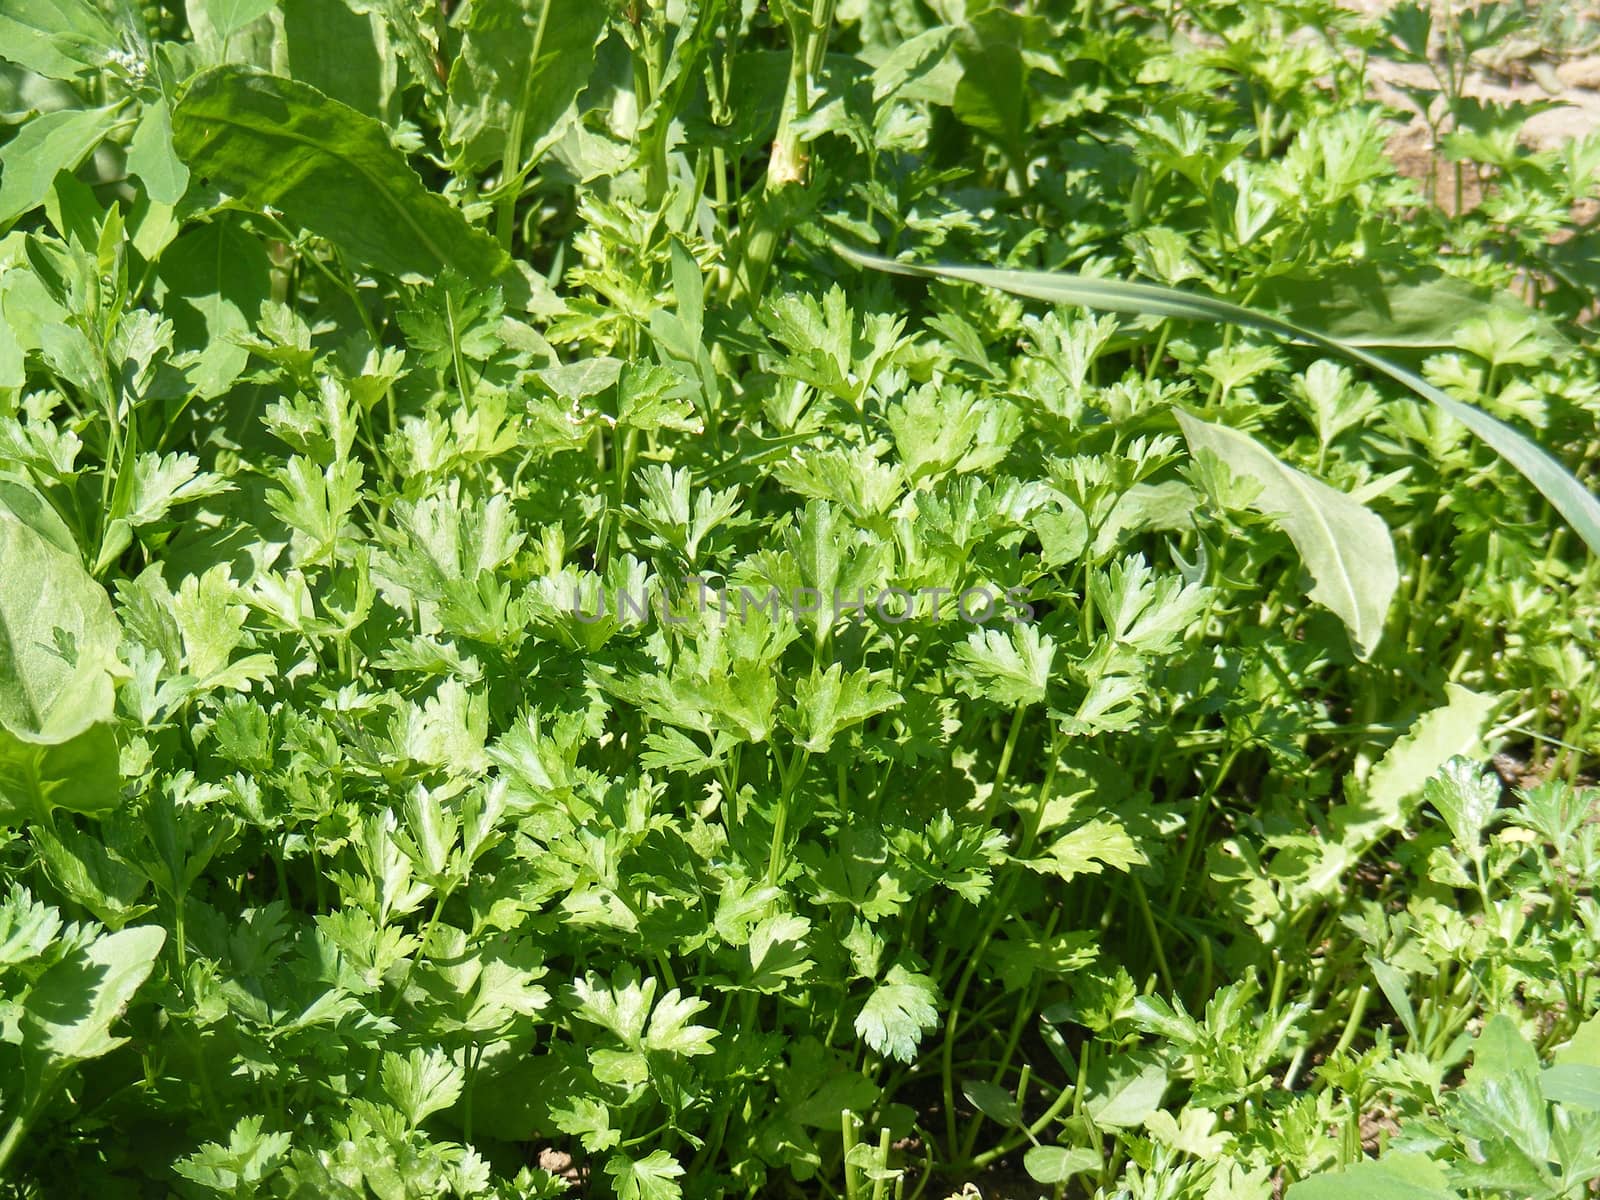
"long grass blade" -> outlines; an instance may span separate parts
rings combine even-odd
[[[1349,359],[1389,377],[1458,420],[1522,474],[1564,518],[1595,554],[1600,552],[1600,501],[1549,453],[1525,435],[1491,415],[1451,397],[1408,370],[1362,348],[1271,315],[1212,297],[1156,285],[1086,277],[1075,274],[941,264],[923,265],[900,262],[860,252],[836,243],[835,251],[858,266],[914,277],[968,282],[1033,299],[1100,310],[1236,325],[1303,342]]]

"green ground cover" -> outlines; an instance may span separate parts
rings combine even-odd
[[[1463,82],[1495,47],[1540,36],[1549,15],[1502,3],[1440,17],[1403,5],[1378,20],[1323,3],[916,0],[0,0],[0,1193],[20,1197],[845,1197],[1039,1196],[1145,1200],[1581,1198],[1600,1176],[1595,790],[1600,363],[1595,354],[1600,135],[1540,150],[1517,138],[1532,109],[1482,101]],[[1378,59],[1430,68],[1411,94],[1438,143],[1422,178],[1398,170],[1367,67]]]

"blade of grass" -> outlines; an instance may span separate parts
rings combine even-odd
[[[1600,502],[1556,459],[1528,437],[1493,416],[1453,398],[1410,371],[1379,356],[1315,330],[1209,296],[1149,284],[1085,277],[1077,274],[939,264],[921,266],[862,253],[835,242],[835,253],[858,266],[912,277],[969,282],[1027,298],[1100,310],[1236,325],[1311,344],[1379,372],[1446,411],[1520,472],[1570,524],[1593,552],[1600,553]]]

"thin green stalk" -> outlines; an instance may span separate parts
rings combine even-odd
[[[781,788],[775,812],[767,871],[767,883],[775,885],[781,876],[785,865],[785,843],[790,802],[794,791],[809,761],[809,751],[797,744],[787,770],[780,768]]]
[[[1169,994],[1175,992],[1173,977],[1166,957],[1161,938],[1145,889],[1136,874],[1129,876],[1134,892],[1135,900],[1148,934],[1159,974],[1165,988]]]
[[[1012,873],[993,901],[986,905],[986,918],[958,979],[946,1019],[941,1047],[941,1084],[946,1116],[947,1143],[953,1150],[959,1141],[954,1096],[954,1050],[963,1002],[987,947],[1000,922],[1012,909],[1020,875]],[[1015,858],[1022,859],[1032,850],[1042,824],[1044,811],[1053,790],[1059,756],[1059,742],[1053,737],[1046,774]],[[1019,705],[1013,717],[1012,727],[992,786],[998,794],[1003,786],[1025,707]]]
[[[551,0],[542,0],[532,48],[523,79],[521,99],[507,128],[499,189],[501,193],[496,202],[496,233],[501,246],[509,252],[512,247],[516,203],[529,168],[522,161],[522,144],[525,131],[527,110],[532,99],[533,80],[537,71],[551,7]]]
[[[856,1171],[849,1161],[850,1154],[858,1143],[855,1114],[848,1109],[842,1109],[841,1113],[842,1157],[846,1200],[859,1200],[859,1192],[856,1179]]]
[[[1364,1018],[1371,997],[1370,984],[1361,984],[1340,1037],[1334,1048],[1330,1057],[1345,1053],[1353,1042]]]
[[[732,278],[728,301],[734,305],[757,302],[764,291],[766,279],[791,220],[790,194],[807,179],[807,163],[800,137],[800,126],[811,110],[814,81],[821,68],[833,22],[835,0],[812,0],[809,10],[795,5],[790,20],[791,56],[787,87],[762,193],[756,202],[750,232],[745,239]]]
[[[1013,1019],[1000,1059],[995,1062],[989,1081],[997,1085],[1002,1084],[1020,1042],[1021,1035],[1029,1019],[1036,1013],[1041,985],[1036,982],[1028,988],[1020,1002],[1016,1004]],[[974,1117],[961,1144],[958,1157],[964,1159],[971,1157],[985,1118],[981,1114]],[[1015,1102],[1020,1110],[1024,1102],[1026,1089],[1031,1078],[1032,1064],[1024,1063],[1020,1069]],[[1053,910],[1047,923],[1044,936],[1048,938],[1054,932],[1061,910]]]
[[[0,1178],[4,1177],[5,1168],[14,1154],[28,1125],[29,1113],[25,1111],[19,1113],[10,1123],[3,1138],[0,1142]]]
[[[1197,846],[1203,837],[1212,803],[1243,747],[1234,745],[1229,751],[1220,765],[1209,787],[1196,801],[1188,819],[1185,835],[1185,843],[1178,870],[1175,874],[1173,901],[1177,902],[1188,889],[1187,884]]]
[[[1036,1141],[1038,1137],[1061,1112],[1080,1095],[1081,1090],[1074,1081],[1062,1089],[1050,1107],[1032,1124],[1026,1127],[1019,1135],[1009,1138],[972,1159],[969,1165],[974,1169],[981,1169],[1015,1151],[1025,1144]]]
[[[1164,357],[1172,328],[1172,323],[1169,319],[1162,323],[1157,342],[1148,362],[1145,377],[1146,382],[1152,381]]]
[[[1000,802],[1018,741],[1022,730],[1026,707],[1019,704],[1013,713],[991,788],[985,811],[986,820],[992,822],[997,814],[997,806]]]
[[[880,1128],[878,1148],[878,1166],[881,1172],[873,1181],[871,1200],[883,1200],[884,1189],[887,1179],[880,1169],[887,1168],[890,1148],[888,1127]]]
[[[471,1146],[473,1135],[473,1102],[477,1071],[482,1055],[482,1045],[475,1042],[468,1046],[467,1061],[463,1091],[463,1141]]]

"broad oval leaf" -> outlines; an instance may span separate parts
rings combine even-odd
[[[1030,128],[1030,91],[1023,52],[1027,26],[1037,23],[1000,7],[983,12],[968,23],[957,43],[957,55],[964,69],[953,96],[952,109],[960,121],[995,138],[1015,164],[1022,162],[1026,135]]]
[[[55,514],[32,491],[10,482],[0,485],[0,633],[0,825],[44,817],[52,807],[90,813],[111,808],[120,800],[117,749],[113,735],[113,676],[120,633],[105,591],[88,575]]]
[[[1036,1146],[1029,1149],[1024,1157],[1024,1166],[1030,1178],[1040,1184],[1057,1184],[1066,1182],[1079,1173],[1099,1171],[1105,1164],[1101,1154],[1084,1147],[1071,1148]]]
[[[107,48],[116,45],[116,35],[105,15],[89,0],[8,0],[0,9],[0,57],[48,78],[67,81],[103,70]]]
[[[249,353],[240,340],[271,295],[271,263],[263,243],[241,228],[235,214],[218,214],[209,222],[182,234],[163,250],[158,265],[158,278],[163,291],[164,315],[173,322],[176,348],[197,354],[185,373],[203,396],[219,395],[230,387],[248,365]]]
[[[1228,427],[1211,424],[1179,411],[1178,419],[1192,452],[1210,449],[1233,470],[1258,482],[1262,489],[1250,506],[1275,520],[1293,541],[1314,581],[1310,596],[1342,618],[1358,655],[1366,660],[1378,644],[1390,603],[1398,585],[1399,574],[1391,536],[1383,521],[1353,498],[1284,463],[1248,435]]]
[[[276,6],[276,0],[204,0],[203,7],[213,29],[218,37],[227,38],[273,10]]]
[[[142,926],[104,935],[59,961],[42,975],[22,1003],[23,1057],[32,1081],[47,1080],[63,1069],[105,1055],[127,1039],[112,1037],[110,1031],[149,974],[165,941],[165,930],[155,926]]]
[[[281,6],[284,30],[283,39],[288,75],[375,119],[384,120],[392,117],[398,81],[398,57],[390,49],[390,33],[384,22],[367,13],[357,12],[345,3],[330,4],[323,0],[283,0]]]
[[[432,277],[449,265],[479,285],[501,282],[514,290],[522,285],[500,248],[440,195],[429,190],[389,138],[385,126],[305,84],[231,65],[197,75],[180,100],[172,118],[177,151],[194,173],[251,204],[280,210],[290,221],[325,238],[367,267],[401,277]]]
[[[89,109],[68,109],[42,114],[25,123],[17,134],[0,149],[0,230],[44,202],[58,173],[77,169],[114,126],[119,110],[117,106]]]
[[[1380,1161],[1362,1160],[1340,1171],[1319,1174],[1293,1184],[1287,1190],[1287,1200],[1458,1200],[1459,1193],[1450,1188],[1442,1168],[1418,1154],[1391,1152]]]
[[[147,105],[129,146],[128,168],[141,179],[150,198],[161,204],[176,204],[182,197],[189,182],[189,171],[177,157],[173,149],[170,107],[164,98]]]
[[[1600,1068],[1572,1063],[1554,1065],[1540,1074],[1541,1091],[1546,1100],[1600,1112]]]
[[[1072,273],[906,263],[862,253],[836,243],[834,249],[848,261],[877,270],[917,277],[964,281],[1034,299],[1101,310],[1236,325],[1304,342],[1343,356],[1389,377],[1438,407],[1463,424],[1528,479],[1594,552],[1600,554],[1600,502],[1565,467],[1532,440],[1491,415],[1453,398],[1410,371],[1352,344],[1262,312],[1212,297],[1151,284],[1094,278]]]
[[[1014,1097],[1008,1090],[996,1084],[982,1080],[968,1080],[962,1082],[962,1091],[967,1100],[981,1113],[995,1122],[1005,1125],[1012,1125],[1020,1120],[1021,1113]]]
[[[1161,1106],[1169,1081],[1168,1070],[1159,1061],[1133,1053],[1104,1061],[1097,1070],[1091,1072],[1084,1110],[1097,1126],[1103,1129],[1136,1128]]]
[[[1473,1063],[1466,1073],[1465,1085],[1469,1087],[1482,1082],[1505,1080],[1521,1072],[1539,1075],[1540,1061],[1537,1051],[1522,1033],[1513,1019],[1503,1012],[1488,1019],[1473,1045]]]

